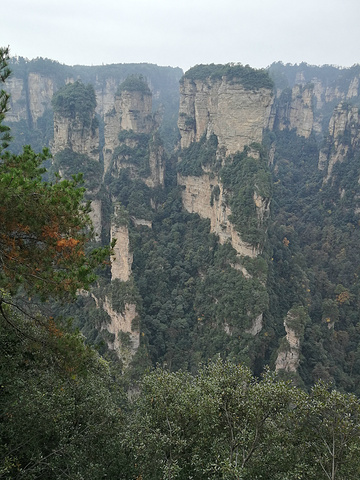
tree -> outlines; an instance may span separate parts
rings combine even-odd
[[[218,359],[200,368],[196,377],[183,372],[172,373],[160,368],[145,377],[141,384],[141,392],[135,405],[133,425],[129,431],[133,440],[135,471],[145,479],[189,479],[225,479],[286,478],[286,474],[294,468],[293,461],[296,457],[293,439],[291,435],[291,422],[293,407],[298,391],[285,382],[280,382],[269,372],[258,382],[248,368]]]
[[[15,155],[3,149],[0,154],[0,287],[14,294],[21,285],[31,295],[35,294],[41,297],[74,295],[79,288],[88,288],[95,278],[94,269],[106,259],[110,252],[109,248],[94,249],[89,254],[84,253],[86,245],[92,237],[91,221],[89,215],[90,205],[83,203],[84,189],[80,187],[82,179],[81,175],[74,175],[71,180],[62,180],[58,178],[55,183],[45,182],[41,179],[45,169],[40,165],[51,156],[46,148],[39,155],[33,151],[30,146],[25,146],[21,155]],[[7,67],[8,49],[0,49],[0,79],[4,83],[9,74]],[[8,95],[1,91],[0,98],[0,126],[8,107]],[[5,147],[8,130],[5,127],[5,135],[2,139]]]
[[[57,179],[55,183],[44,182],[41,177],[46,170],[40,165],[51,156],[47,150],[37,155],[29,146],[25,146],[21,155],[10,154],[6,149],[9,131],[2,124],[8,105],[8,95],[0,91],[0,130],[2,145],[0,152],[0,422],[0,479],[27,479],[25,480],[64,478],[78,479],[89,478],[122,478],[121,473],[128,460],[122,454],[121,435],[124,418],[118,408],[125,403],[120,390],[116,386],[108,364],[93,349],[86,345],[82,336],[51,317],[43,317],[34,307],[31,314],[22,308],[25,293],[45,299],[50,297],[65,298],[74,296],[79,288],[88,288],[95,277],[94,269],[106,259],[111,248],[94,249],[87,253],[86,246],[92,236],[88,204],[83,203],[84,188],[79,187],[81,176],[75,176],[70,180]],[[3,83],[9,75],[7,67],[8,49],[0,49],[0,78]]]
[[[324,383],[318,383],[312,390],[310,395],[303,407],[304,421],[302,429],[305,434],[305,443],[308,448],[307,454],[310,455],[310,462],[316,467],[315,478],[327,480],[346,479],[359,479],[360,471],[360,403],[358,398],[350,394],[344,394],[335,390],[330,390]]]

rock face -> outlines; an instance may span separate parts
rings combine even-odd
[[[129,242],[129,233],[127,225],[119,225],[113,224],[111,227],[111,240],[115,239],[116,243],[114,249],[114,255],[111,259],[111,274],[112,280],[118,279],[121,281],[125,282],[129,280],[131,273],[131,268],[133,259],[133,255],[130,251]]]
[[[150,90],[146,91],[122,90],[120,93],[115,95],[113,106],[105,115],[104,137],[105,139],[103,152],[104,156],[104,166],[105,174],[111,170],[111,174],[115,175],[119,173],[120,169],[125,168],[130,169],[133,177],[137,177],[141,176],[143,180],[149,187],[153,187],[164,184],[164,173],[165,169],[164,160],[165,153],[161,144],[157,144],[154,137],[156,130],[156,125],[152,116],[152,96]],[[149,171],[147,175],[142,175],[138,170],[134,162],[129,161],[130,154],[129,149],[138,150],[141,135],[147,135],[152,136],[152,142],[148,144],[148,160]],[[138,135],[123,135],[120,141],[119,136],[120,132],[131,132]],[[123,148],[123,154],[115,155],[120,146],[129,148]]]
[[[201,177],[185,176],[178,175],[178,184],[185,187],[182,193],[183,204],[186,210],[191,213],[197,213],[203,218],[210,219],[210,225],[211,232],[218,235],[220,243],[224,244],[229,241],[239,255],[244,256],[255,257],[259,252],[253,247],[242,240],[239,234],[229,220],[231,214],[231,210],[224,202],[224,190],[222,185],[217,178],[210,179],[209,174],[205,174]],[[214,198],[213,192],[216,186],[219,190],[218,198]]]
[[[272,127],[277,126],[280,130],[289,129],[296,129],[298,135],[308,138],[312,132],[314,127],[313,96],[314,98],[314,84],[305,86],[297,84],[291,89],[291,97],[286,99],[284,103],[280,101],[276,109],[276,118],[270,121],[269,125]]]
[[[284,324],[286,335],[280,342],[280,348],[278,349],[278,353],[275,365],[277,371],[281,370],[290,373],[296,373],[300,362],[300,352],[301,342],[304,336],[305,326],[309,319],[306,308],[297,306],[290,309],[284,320]]]
[[[79,118],[72,120],[70,120],[56,113],[54,115],[54,139],[52,147],[52,152],[55,154],[63,150],[68,149],[72,150],[75,153],[83,154],[94,160],[99,161],[99,131],[98,127],[94,128],[90,125],[85,127],[83,123]]]
[[[359,111],[358,107],[352,106],[346,103],[340,103],[335,109],[329,123],[329,134],[326,147],[321,150],[319,156],[319,169],[327,172],[323,182],[327,182],[331,178],[334,165],[338,162],[343,162],[350,149],[355,150],[360,143],[360,124]]]
[[[256,142],[261,143],[263,130],[268,124],[272,99],[272,91],[264,87],[254,91],[245,89],[241,84],[230,81],[225,77],[220,80],[194,80],[183,77],[180,88],[180,105],[178,126],[181,134],[181,147],[186,148],[194,141],[199,141],[204,134],[208,137],[213,133],[217,136],[220,148],[224,148],[228,155],[243,150],[244,146]]]
[[[106,296],[104,301],[101,306],[111,319],[111,323],[102,327],[103,331],[105,329],[110,333],[114,335],[114,341],[108,343],[109,350],[114,350],[122,360],[125,368],[128,367],[132,357],[136,352],[140,343],[140,332],[133,329],[133,322],[137,316],[135,304],[126,304],[123,313],[116,312],[112,307],[109,300]],[[121,339],[121,334],[127,334],[129,341],[126,347]]]
[[[283,370],[287,372],[295,373],[299,365],[300,359],[300,335],[289,325],[293,317],[290,311],[284,321],[284,325],[286,333],[286,336],[283,340],[283,347],[278,353],[275,366],[276,371]]]
[[[210,77],[200,80],[189,78],[185,76],[181,81],[180,92],[180,107],[178,124],[181,136],[181,148],[187,148],[193,142],[198,142],[205,135],[209,138],[212,134],[216,135],[218,144],[217,151],[221,152],[222,158],[243,151],[244,147],[256,143],[261,143],[264,129],[269,123],[270,113],[272,102],[272,91],[268,88],[262,88],[249,90],[242,85],[240,78],[230,80],[227,76],[214,80]],[[217,173],[203,169],[205,173],[201,176],[186,176],[178,175],[178,184],[183,186],[182,198],[184,207],[191,213],[197,213],[203,218],[211,219],[211,232],[218,235],[220,243],[230,242],[233,247],[240,256],[255,257],[259,252],[255,247],[243,241],[229,219],[232,213],[226,198],[226,193]],[[262,222],[269,209],[268,201],[259,196],[254,192],[254,202],[260,223]],[[256,159],[258,152],[251,152]]]
[[[33,123],[36,124],[38,119],[42,116],[47,108],[49,108],[51,100],[55,91],[55,87],[54,80],[49,77],[35,73],[29,73],[28,79],[29,107]]]
[[[104,157],[105,173],[109,169],[115,149],[121,144],[118,137],[120,132],[124,130],[132,131],[135,133],[140,133],[149,134],[152,130],[154,126],[152,118],[152,96],[150,92],[146,93],[138,91],[123,91],[119,94],[116,94],[113,98],[113,102],[110,109],[106,112],[105,116],[104,135],[105,139],[104,148]]]
[[[27,92],[24,83],[23,79],[17,78],[12,76],[7,80],[6,87],[7,85],[7,90],[10,94],[10,109],[6,117],[8,121],[13,122],[17,122],[23,119],[27,119]]]
[[[6,89],[10,94],[10,110],[7,116],[7,120],[11,122],[26,120],[31,124],[36,126],[38,119],[44,114],[47,109],[51,108],[51,100],[56,89],[55,83],[52,77],[30,72],[27,77],[26,80],[14,77],[10,78],[7,82]]]

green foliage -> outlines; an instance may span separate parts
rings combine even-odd
[[[55,155],[54,167],[58,170],[60,169],[64,172],[66,177],[71,177],[71,175],[81,172],[83,176],[85,187],[91,191],[99,188],[102,178],[103,168],[99,161],[90,158],[86,155],[76,153],[69,149],[65,149]]]
[[[186,78],[192,80],[199,80],[203,81],[210,80],[221,80],[224,76],[228,80],[234,83],[240,83],[246,90],[257,90],[261,88],[273,89],[273,83],[266,70],[262,69],[257,70],[252,68],[248,65],[244,66],[242,65],[229,63],[225,65],[220,64],[198,65],[189,69],[185,74],[183,78]]]
[[[135,91],[140,92],[144,94],[151,94],[150,88],[149,88],[145,78],[141,75],[137,76],[138,75],[130,75],[119,85],[117,93],[118,95],[122,92],[124,91],[133,92]]]
[[[125,398],[115,382],[108,364],[90,348],[84,345],[82,336],[63,329],[51,319],[39,317],[35,319],[21,318],[14,308],[2,303],[0,321],[1,362],[0,367],[1,402],[0,417],[0,478],[5,479],[63,478],[64,474],[73,478],[83,478],[88,476],[92,478],[127,478],[124,472],[127,460],[121,442],[124,418],[118,407],[125,405]]]
[[[360,262],[358,255],[359,230],[354,210],[359,189],[358,182],[358,155],[350,150],[345,162],[334,165],[332,180],[325,184],[318,168],[319,148],[314,137],[307,139],[296,136],[295,131],[276,132],[276,151],[275,155],[273,208],[274,222],[269,231],[272,249],[269,253],[270,263],[269,278],[270,312],[272,324],[276,326],[276,318],[283,319],[294,305],[302,305],[308,308],[310,320],[306,325],[302,345],[302,358],[299,372],[306,385],[310,386],[320,378],[334,383],[337,388],[359,393],[359,354],[358,349],[359,335],[356,296],[359,292],[357,279]],[[277,330],[280,335],[281,321],[279,320]],[[342,289],[338,291],[338,285],[342,285]],[[342,189],[345,193],[340,197]]]
[[[177,166],[177,169],[180,174],[184,176],[201,176],[204,172],[203,167],[207,167],[211,166],[216,168],[216,164],[219,163],[218,168],[221,164],[221,160],[218,159],[217,154],[218,141],[217,137],[214,133],[207,139],[205,133],[198,142],[191,143],[188,148],[181,150],[179,157],[179,162]]]
[[[266,204],[269,202],[271,195],[271,179],[264,153],[259,145],[252,145],[252,148],[259,153],[259,158],[252,158],[250,148],[245,148],[243,152],[235,154],[220,171],[220,176],[225,190],[227,194],[227,200],[232,212],[230,220],[234,223],[243,240],[255,246],[263,245],[265,240],[265,231],[264,226],[258,216],[257,210],[254,199],[255,194],[262,197],[262,201]]]
[[[116,169],[116,167],[121,168],[122,163],[134,165],[138,171],[138,175],[145,177],[150,174],[149,158],[150,156],[150,146],[151,136],[143,133],[136,133],[132,131],[122,130],[119,135],[119,141],[121,142],[119,146],[115,148],[113,155],[113,168]]]
[[[269,371],[260,379],[254,378],[246,367],[218,360],[201,367],[195,377],[183,372],[173,373],[159,368],[143,378],[128,436],[134,451],[135,475],[145,479],[236,479],[241,478],[245,480],[267,478],[287,479],[291,478],[326,479],[356,479],[359,472],[359,425],[360,403],[355,397],[328,390],[319,383],[309,395],[285,382],[279,380]]]
[[[88,127],[92,126],[96,104],[96,97],[94,87],[90,84],[86,86],[81,81],[75,81],[77,82],[67,84],[56,92],[52,100],[52,105],[55,113],[70,119],[74,119],[78,118],[84,126]]]

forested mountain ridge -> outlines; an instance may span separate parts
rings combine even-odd
[[[26,122],[29,142],[40,128],[52,142],[56,166],[65,176],[83,170],[93,207],[93,218],[98,239],[118,238],[117,258],[89,297],[79,298],[78,324],[94,343],[102,340],[136,371],[157,362],[165,363],[171,368],[196,370],[198,363],[219,353],[225,358],[246,363],[258,374],[266,363],[307,386],[320,378],[333,381],[338,388],[358,393],[360,368],[358,309],[358,217],[359,67],[348,69],[274,64],[265,72],[238,65],[197,66],[187,72],[180,82],[180,106],[177,132],[173,116],[179,71],[166,70],[168,84],[156,84],[148,72],[126,66],[126,73],[137,77],[112,79],[94,75],[95,68],[106,70],[116,66],[84,68],[83,77],[65,67],[47,63],[52,73],[46,74],[46,60],[40,73],[33,72],[26,77],[34,83],[31,100],[24,97],[24,81],[13,66],[11,124],[14,135]],[[91,98],[90,85],[97,101],[84,107],[84,102],[73,102],[73,112],[67,114],[57,99]],[[162,101],[164,114],[154,116],[150,98]],[[180,137],[180,149],[173,148]]]

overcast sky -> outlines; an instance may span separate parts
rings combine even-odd
[[[330,64],[349,66],[360,62],[360,0],[125,0],[10,0],[3,6],[0,33],[0,46],[10,46],[11,54],[30,58],[45,57],[67,64],[96,65],[114,63],[144,62],[181,67],[185,70],[199,63],[217,63],[238,62],[256,67],[266,67],[274,61],[297,63],[304,61],[311,64]]]

